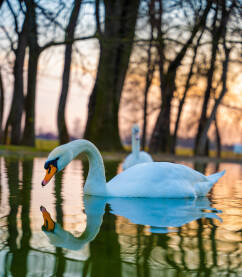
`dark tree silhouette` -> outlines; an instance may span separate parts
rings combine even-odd
[[[69,136],[67,126],[66,127],[65,114],[66,101],[67,99],[69,86],[70,72],[71,63],[72,55],[72,43],[66,45],[65,50],[64,66],[62,78],[62,85],[58,108],[57,123],[58,129],[59,143],[62,144],[67,143],[69,140]],[[70,41],[74,40],[74,34],[81,5],[82,0],[74,0],[74,4],[69,21],[68,25],[65,32],[65,40]]]
[[[175,154],[175,150],[177,138],[178,128],[179,130],[179,125],[183,108],[183,106],[184,106],[187,94],[191,86],[191,79],[193,75],[194,66],[195,64],[198,50],[200,41],[202,37],[204,29],[203,29],[197,40],[196,44],[193,49],[193,54],[192,61],[190,65],[189,73],[188,73],[186,81],[182,98],[179,103],[178,110],[178,112],[176,120],[175,127],[173,135],[171,150],[172,153]]]
[[[88,113],[88,117],[84,137],[92,141],[102,150],[107,150],[122,149],[119,133],[118,124],[118,114],[121,95],[125,78],[129,63],[134,37],[136,21],[139,4],[139,0],[131,1],[120,1],[104,0],[105,16],[104,29],[102,32],[99,21],[98,0],[96,11],[97,31],[99,39],[100,49],[100,55],[95,84],[89,100]]]
[[[217,109],[223,97],[227,90],[226,83],[227,85],[227,74],[229,58],[230,49],[227,49],[225,39],[228,20],[231,12],[235,6],[235,1],[232,1],[231,5],[228,8],[228,1],[224,0],[216,4],[216,11],[214,15],[212,28],[211,33],[213,39],[212,40],[210,66],[207,75],[207,83],[203,103],[201,115],[199,122],[198,129],[196,136],[194,152],[197,155],[208,155],[208,149],[206,146],[208,140],[207,137],[207,133],[211,123],[214,119]],[[223,85],[222,90],[219,97],[216,101],[213,109],[209,117],[207,115],[208,106],[212,88],[213,80],[215,69],[215,65],[219,44],[221,38],[224,38],[223,42],[225,55],[225,59],[223,65],[222,81]],[[219,19],[219,13],[221,14]]]
[[[7,120],[4,131],[4,143],[10,142],[12,144],[16,144],[16,145],[20,144],[21,134],[21,127],[22,115],[24,106],[23,77],[23,69],[25,56],[25,52],[27,45],[27,13],[26,15],[20,31],[19,32],[19,28],[17,21],[17,17],[13,10],[11,5],[9,1],[6,1],[11,12],[14,18],[15,24],[15,32],[18,37],[16,50],[11,40],[12,50],[14,53],[15,57],[13,73],[14,77],[13,95],[12,100],[10,111]],[[10,138],[8,137],[10,132]],[[8,38],[10,36],[7,34]]]
[[[163,10],[163,1],[159,0],[157,5],[159,8],[158,12],[159,18],[154,20],[154,25],[157,31],[158,36],[157,40],[158,40],[157,48],[159,59],[160,86],[161,92],[161,98],[162,100],[160,112],[156,121],[154,129],[151,137],[150,144],[149,148],[151,152],[155,152],[159,151],[164,152],[170,152],[171,146],[170,124],[171,104],[173,97],[175,89],[175,83],[177,71],[182,61],[185,56],[188,49],[191,45],[196,35],[200,28],[206,24],[206,20],[212,4],[212,1],[208,0],[204,9],[199,19],[197,17],[189,37],[175,57],[169,64],[166,71],[165,68],[165,42],[163,36],[162,30]]]
[[[154,6],[154,1],[151,1],[149,4],[150,32],[150,39],[147,52],[147,68],[145,81],[144,96],[143,115],[143,124],[142,133],[141,146],[144,151],[146,144],[147,117],[148,101],[148,94],[152,81],[155,69],[155,66],[156,60],[152,60],[152,46],[154,38],[153,37],[153,33],[154,29],[153,25],[154,19],[154,9],[153,4]]]
[[[114,276],[121,277],[122,275],[121,261],[120,252],[120,245],[118,239],[118,235],[115,230],[116,216],[110,213],[110,207],[107,205],[106,207],[102,225],[98,234],[94,240],[90,242],[90,253],[91,255],[90,259],[91,265],[91,276],[94,277]]]
[[[37,30],[36,14],[35,7],[36,9],[35,0],[25,0],[25,4],[27,9],[28,35],[29,56],[28,63],[28,73],[27,90],[27,94],[25,100],[25,122],[23,136],[22,140],[22,144],[31,146],[35,146],[35,102],[36,90],[37,70],[40,51],[39,50]]]

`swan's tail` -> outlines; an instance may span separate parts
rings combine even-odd
[[[225,171],[224,169],[223,171],[213,174],[209,176],[207,176],[207,181],[200,182],[195,185],[195,188],[196,194],[198,197],[207,195],[207,194],[215,183],[224,175]]]
[[[213,184],[217,182],[225,173],[225,170],[222,171],[214,174],[213,174],[209,176],[207,176],[207,177],[210,183],[211,182]]]

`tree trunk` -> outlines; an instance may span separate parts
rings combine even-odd
[[[0,142],[1,144],[3,142],[2,131],[3,114],[4,110],[4,90],[2,78],[1,67],[0,69]]]
[[[211,91],[213,78],[215,67],[216,57],[218,49],[219,40],[224,36],[224,44],[225,46],[226,27],[230,13],[234,7],[235,3],[233,2],[228,10],[226,10],[226,5],[227,1],[223,0],[220,4],[222,8],[222,13],[219,26],[216,28],[217,16],[217,10],[214,17],[213,25],[212,40],[212,50],[210,66],[207,76],[207,85],[204,97],[201,116],[199,122],[198,130],[196,135],[194,153],[196,155],[206,155],[205,147],[208,129],[216,113],[217,108],[222,98],[215,102],[215,107],[214,105],[215,110],[211,112],[210,118],[207,119],[207,110]],[[221,97],[226,93],[226,83],[228,62],[229,54],[230,50],[226,50],[224,45],[225,57],[225,61],[223,64],[223,73],[222,75],[225,80],[222,80],[224,88],[222,88]],[[213,117],[211,120],[211,115]],[[217,8],[218,11],[218,5]]]
[[[35,146],[35,103],[36,91],[37,73],[38,61],[40,52],[37,39],[37,25],[36,20],[35,3],[33,0],[29,1],[26,0],[25,3],[27,8],[28,20],[28,35],[29,53],[28,70],[27,93],[25,100],[25,123],[22,141],[22,145]]]
[[[205,151],[207,135],[209,128],[213,120],[215,120],[215,117],[218,107],[227,91],[227,76],[229,60],[230,49],[225,48],[224,50],[225,52],[225,59],[223,63],[222,83],[222,88],[221,92],[219,96],[215,101],[215,103],[213,107],[210,115],[204,124],[204,126],[199,137],[197,148],[197,154],[199,155],[203,155]]]
[[[21,134],[21,124],[22,116],[24,105],[23,80],[23,69],[25,56],[25,52],[27,45],[27,18],[25,18],[22,28],[22,30],[18,36],[18,44],[17,49],[13,52],[15,52],[14,75],[14,85],[12,101],[10,110],[5,127],[4,134],[4,143],[16,144],[16,145],[20,144]],[[10,137],[8,136],[10,132]]]
[[[217,109],[221,101],[227,90],[227,74],[229,59],[230,49],[227,49],[225,39],[226,41],[226,26],[228,21],[229,15],[233,7],[233,3],[228,11],[226,9],[226,1],[224,0],[222,3],[222,15],[218,29],[215,26],[216,23],[214,19],[214,26],[213,39],[211,61],[210,66],[207,77],[207,87],[205,93],[202,111],[199,123],[197,135],[196,136],[194,153],[197,155],[205,155],[207,154],[206,150],[206,146],[207,134],[212,121],[214,120]],[[223,41],[225,57],[223,64],[222,81],[223,86],[221,92],[219,96],[216,100],[213,109],[208,119],[207,117],[207,111],[208,103],[212,86],[212,82],[214,73],[216,57],[217,52],[218,48],[218,44],[221,37],[224,37]]]
[[[190,83],[191,79],[193,75],[193,70],[197,54],[197,52],[201,38],[203,34],[204,28],[201,33],[193,50],[193,54],[192,61],[191,63],[189,72],[187,77],[185,86],[183,96],[179,104],[177,117],[172,141],[171,151],[174,155],[175,153],[176,143],[177,139],[177,135],[179,127],[180,120],[183,108],[187,94],[191,86]]]
[[[147,104],[148,98],[148,94],[150,86],[152,82],[154,72],[155,68],[155,61],[152,62],[151,57],[151,53],[153,38],[153,28],[151,28],[151,37],[148,49],[147,56],[148,54],[147,64],[147,68],[145,84],[144,95],[143,117],[143,122],[142,135],[141,146],[144,151],[146,144],[146,138],[147,120],[147,114],[148,102]]]
[[[216,155],[219,159],[221,156],[221,141],[220,134],[217,122],[217,118],[215,115],[214,123],[215,123],[216,139],[216,143],[217,153]]]
[[[163,35],[161,30],[162,24],[162,19],[155,21],[159,23],[157,24],[158,42],[158,50],[160,61],[159,60],[160,81],[161,95],[162,101],[160,114],[158,116],[152,135],[149,148],[151,152],[155,152],[159,151],[164,152],[170,152],[171,148],[170,122],[171,103],[175,89],[176,72],[182,61],[188,49],[192,43],[195,36],[200,28],[205,25],[207,16],[212,4],[212,1],[207,1],[206,9],[205,8],[201,17],[194,26],[189,38],[175,58],[169,65],[167,70],[168,71],[164,72],[164,56],[165,58]],[[162,1],[160,1],[161,9],[160,14],[162,18]]]
[[[118,118],[119,105],[124,82],[129,63],[129,60],[133,43],[139,0],[131,1],[117,1],[108,0],[104,1],[105,11],[105,24],[104,31],[101,35],[99,32],[100,56],[95,85],[89,100],[88,113],[88,117],[84,137],[90,140],[100,148],[103,150],[113,150],[122,149],[122,147],[119,135]]]
[[[67,126],[65,120],[65,110],[68,93],[69,86],[70,72],[72,53],[72,44],[67,44],[65,50],[65,56],[63,73],[62,78],[62,86],[61,93],[59,101],[57,119],[58,133],[60,145],[68,142],[69,140],[69,136]],[[81,4],[81,0],[75,0],[74,3],[74,7],[73,7],[69,22],[66,30],[65,39],[70,41],[73,40],[78,17]]]

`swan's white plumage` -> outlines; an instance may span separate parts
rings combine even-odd
[[[135,124],[132,128],[132,153],[129,154],[125,159],[122,166],[124,170],[125,170],[137,164],[142,163],[153,162],[153,160],[150,154],[149,154],[144,151],[140,151],[140,143],[139,130],[139,126]]]
[[[225,172],[220,172],[215,179],[210,176],[206,176],[184,165],[165,162],[155,162],[153,163],[145,163],[136,165],[115,176],[106,186],[108,194],[114,196],[130,197],[134,196],[139,197],[168,197],[166,198],[195,197],[204,196],[208,193],[212,186]]]
[[[104,166],[102,158],[97,148],[89,141],[80,139],[58,147],[51,152],[47,160],[47,162],[57,158],[58,171],[66,166],[70,161],[73,158],[82,152],[86,154],[89,160],[89,173],[84,188],[84,194],[103,196],[126,197],[156,197],[173,198],[196,197],[205,196],[209,191],[213,185],[219,178],[223,176],[224,171],[214,174],[210,176],[206,176],[184,165],[165,162],[142,163],[129,168],[116,176],[107,183],[106,182]]]

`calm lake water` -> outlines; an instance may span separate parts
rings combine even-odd
[[[43,166],[46,158],[23,159],[1,158],[0,160],[0,276],[89,276],[100,277],[105,276],[120,277],[136,276],[140,277],[181,276],[242,276],[242,170],[242,166],[238,164],[223,163],[219,164],[200,164],[184,163],[208,174],[226,169],[226,173],[213,188],[208,197],[199,199],[130,199],[91,197],[83,197],[82,188],[88,169],[88,164],[75,159],[69,166],[44,188],[40,185],[45,173]],[[43,219],[40,209],[41,204],[45,207],[56,222],[56,233],[46,233],[42,231]],[[105,162],[107,180],[118,173],[121,167],[119,162]]]

